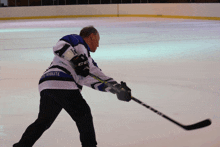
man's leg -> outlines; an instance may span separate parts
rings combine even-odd
[[[50,127],[62,109],[62,108],[50,95],[47,90],[45,90],[41,92],[40,108],[39,113],[37,120],[28,127],[22,136],[22,137],[19,142],[13,145],[13,147],[32,147],[34,143],[38,140],[43,133],[45,131]],[[53,92],[53,89],[52,91],[49,92]]]
[[[97,144],[95,136],[95,132],[93,124],[93,120],[90,108],[89,106],[83,98],[79,90],[58,90],[56,94],[56,102],[62,105],[62,106],[76,123],[77,126],[80,134],[80,140],[82,144],[83,147],[96,147]]]

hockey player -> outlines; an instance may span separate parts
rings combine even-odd
[[[71,117],[75,121],[80,134],[80,140],[83,147],[96,147],[97,144],[94,129],[92,116],[90,108],[80,93],[82,89],[83,85],[90,87],[97,90],[102,91],[110,92],[117,95],[118,99],[127,102],[131,100],[131,92],[130,88],[126,86],[126,83],[122,82],[119,84],[111,78],[103,74],[101,70],[97,65],[90,55],[90,52],[95,52],[99,44],[100,37],[98,32],[93,26],[89,26],[84,28],[80,31],[80,35],[73,34],[65,36],[59,40],[53,48],[55,56],[52,63],[49,67],[44,73],[39,82],[39,90],[41,98],[40,101],[40,105],[38,117],[35,122],[30,125],[26,130],[22,136],[19,142],[13,145],[13,147],[32,147],[34,144],[40,137],[52,124],[56,118],[63,108]],[[107,81],[121,92],[117,92],[109,87],[106,86],[100,82],[89,76],[89,72]]]

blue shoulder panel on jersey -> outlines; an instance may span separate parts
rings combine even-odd
[[[85,46],[85,49],[86,47],[89,52],[90,50],[90,49],[88,45],[86,43],[81,36],[74,34],[70,34],[72,35],[68,35],[61,38],[60,40],[63,40],[71,44],[73,47],[79,45],[77,44],[81,44]]]

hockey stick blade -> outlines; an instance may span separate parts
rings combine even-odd
[[[210,124],[211,126],[211,120],[210,119],[206,119],[206,120],[199,122],[195,124],[184,126],[183,124],[182,127],[186,130],[193,130],[198,129],[209,126]]]

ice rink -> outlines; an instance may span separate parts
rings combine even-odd
[[[42,74],[50,64],[54,57],[52,48],[63,35],[74,34],[78,34],[83,27],[90,25],[94,25],[98,30],[100,34],[100,46],[95,53],[90,54],[105,74],[113,78],[119,82],[124,80],[132,90],[132,95],[149,105],[181,123],[187,125],[201,121],[208,118],[212,120],[211,126],[205,128],[192,131],[186,131],[137,103],[133,101],[128,103],[120,101],[113,94],[96,91],[84,86],[82,94],[90,106],[92,111],[98,144],[98,147],[220,147],[220,112],[220,21],[179,19],[157,18],[144,18],[117,17],[113,18],[83,18],[61,19],[17,20],[0,21],[0,114],[0,147],[11,147],[14,143],[18,142],[26,128],[37,119],[40,96],[38,92],[38,82]],[[63,109],[62,111],[51,127],[42,136],[33,147],[80,147],[79,134],[75,123]]]

